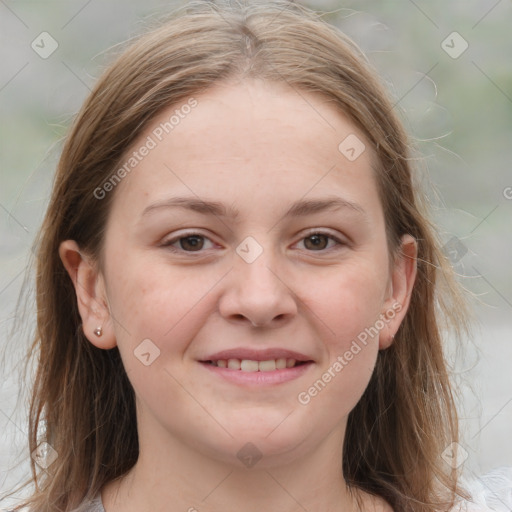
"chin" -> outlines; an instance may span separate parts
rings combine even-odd
[[[306,432],[306,425],[292,425],[293,414],[288,417],[284,413],[278,421],[262,421],[255,423],[230,424],[228,429],[233,438],[225,438],[221,446],[217,441],[211,448],[215,452],[214,457],[228,464],[249,469],[264,469],[289,464],[305,453],[309,444],[313,444],[314,440],[310,437],[309,443]]]

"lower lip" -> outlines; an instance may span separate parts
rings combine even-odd
[[[314,362],[309,362],[295,367],[263,372],[259,371],[255,372],[250,372],[219,367],[206,363],[200,363],[205,368],[228,381],[241,385],[260,386],[281,384],[298,378],[308,371]]]

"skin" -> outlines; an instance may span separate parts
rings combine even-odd
[[[105,235],[104,264],[101,269],[71,240],[61,243],[60,256],[75,285],[84,331],[91,343],[106,350],[117,345],[136,395],[140,459],[127,476],[107,485],[101,493],[106,512],[152,510],[195,510],[294,511],[298,510],[351,511],[359,510],[342,477],[342,448],[347,418],[368,384],[379,351],[388,348],[406,312],[416,273],[416,242],[404,235],[401,254],[393,262],[389,260],[383,212],[374,175],[375,157],[368,142],[354,124],[317,94],[253,80],[218,84],[196,98],[199,104],[117,185]],[[314,362],[300,378],[274,386],[250,389],[220,379],[197,361],[215,352],[238,347],[264,348],[277,347],[303,352]],[[401,309],[306,406],[297,400],[349,347],[357,336],[397,303]],[[238,219],[199,213],[182,208],[155,208],[143,215],[147,206],[180,195],[224,203],[240,210]],[[291,218],[283,216],[293,202],[303,199],[320,199],[335,195],[360,206],[364,214],[348,207]],[[366,149],[355,161],[349,161],[337,148],[350,133],[365,143]],[[249,264],[235,250],[248,235],[255,239],[264,252]],[[161,354],[146,367],[133,352],[147,338],[159,348]],[[263,457],[250,469],[236,455],[250,441]],[[160,123],[168,119],[177,107],[172,106],[156,117],[131,150],[137,149]],[[383,500],[360,493],[363,510],[391,510]],[[192,231],[201,236],[199,252],[182,238]],[[322,237],[313,245],[310,232],[321,232],[338,239]],[[104,333],[98,338],[92,331],[101,325]],[[178,254],[162,243],[171,241]]]

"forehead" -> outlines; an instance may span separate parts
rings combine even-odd
[[[307,156],[319,162],[333,163],[333,156],[339,157],[338,143],[349,135],[358,136],[359,141],[365,138],[351,121],[342,113],[334,108],[332,101],[318,93],[306,92],[285,83],[265,82],[257,80],[235,83],[219,83],[196,98],[197,104],[170,133],[161,134],[171,145],[173,136],[180,138],[178,150],[187,150],[189,155],[206,159],[217,156],[233,158],[264,158],[267,153],[276,156],[299,159]],[[153,124],[158,131],[169,117],[169,110],[160,114]],[[170,110],[181,110],[178,105]],[[304,147],[304,140],[309,143]]]
[[[134,152],[139,154],[130,175],[119,184],[116,194],[122,196],[119,200],[132,208],[144,209],[144,203],[154,199],[164,199],[174,192],[201,197],[209,195],[223,196],[249,204],[251,200],[260,197],[293,196],[294,200],[306,195],[311,191],[321,193],[344,191],[345,195],[360,196],[370,200],[376,196],[373,166],[374,155],[360,130],[324,96],[292,87],[284,83],[274,83],[252,80],[235,83],[221,83],[163,110],[151,122],[125,156],[125,161],[136,158]],[[142,152],[144,146],[152,148]]]

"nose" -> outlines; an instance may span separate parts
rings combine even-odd
[[[253,262],[249,263],[236,255],[233,270],[228,274],[228,278],[224,283],[225,289],[219,301],[219,311],[224,318],[232,322],[247,323],[257,327],[275,327],[283,325],[297,314],[297,301],[294,293],[282,270],[282,266],[277,265],[276,259],[269,254],[270,251],[265,251]]]

